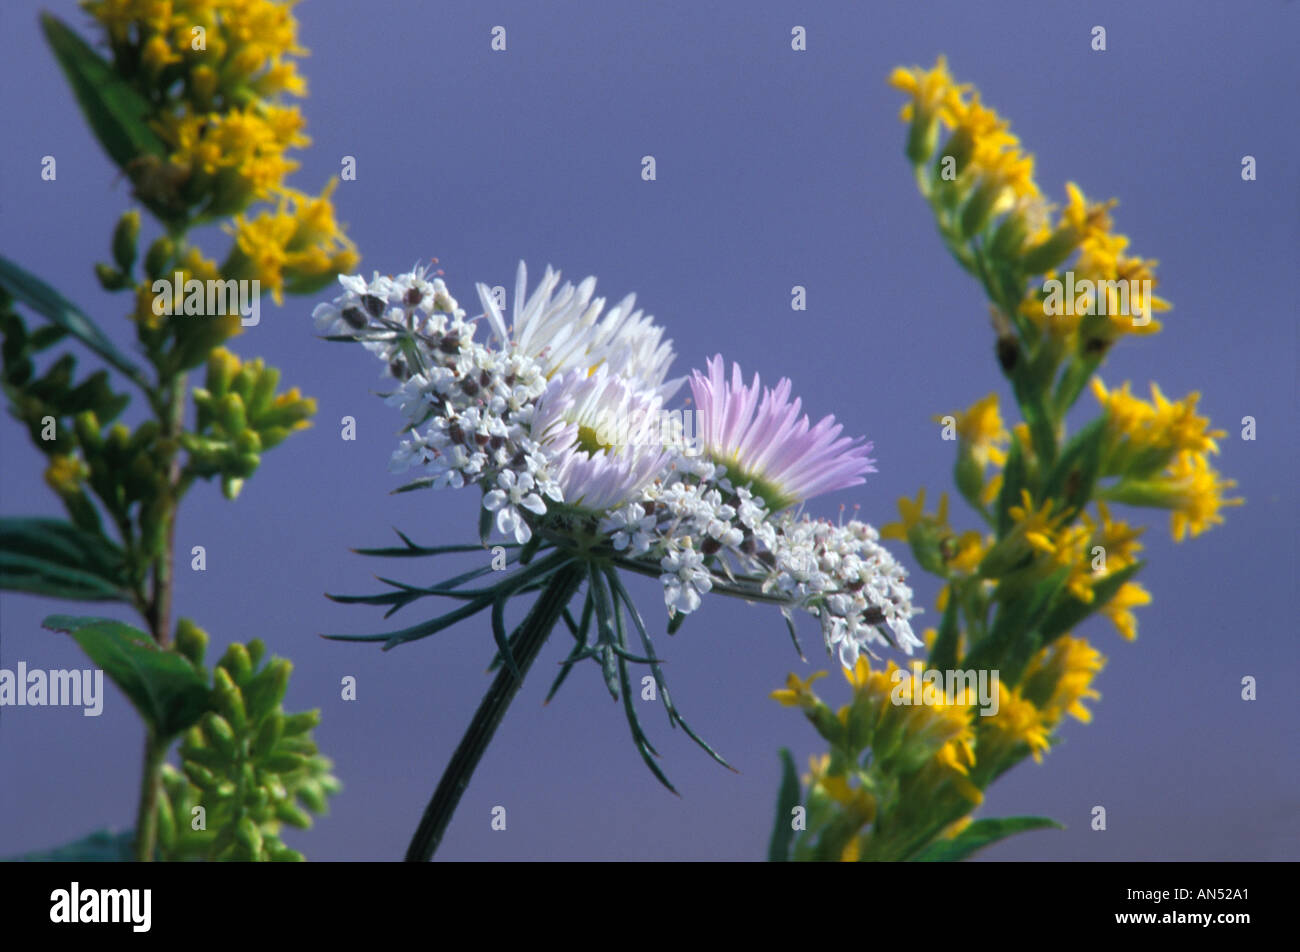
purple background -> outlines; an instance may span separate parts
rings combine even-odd
[[[981,815],[1048,814],[1069,828],[1018,837],[984,854],[991,859],[1271,859],[1300,857],[1295,734],[1295,305],[1300,139],[1294,127],[1296,4],[1054,4],[336,3],[313,0],[298,7],[311,95],[304,105],[314,141],[293,184],[315,191],[354,154],[359,177],[338,187],[336,203],[370,269],[394,273],[437,254],[453,293],[473,311],[475,280],[510,287],[520,257],[537,276],[549,261],[574,280],[593,273],[611,304],[629,290],[671,330],[680,374],[718,351],[769,378],[790,375],[812,414],[832,413],[876,443],[880,471],[866,486],[813,501],[816,514],[857,502],[876,525],[895,519],[897,497],[951,486],[952,449],[931,419],[1002,386],[981,293],[945,254],[901,154],[900,95],[884,83],[891,67],[948,57],[959,80],[974,82],[1037,156],[1039,183],[1058,202],[1071,178],[1093,197],[1119,196],[1118,223],[1136,253],[1160,259],[1161,294],[1175,302],[1162,334],[1122,344],[1104,368],[1106,382],[1157,380],[1169,396],[1202,390],[1202,410],[1228,432],[1218,464],[1249,500],[1220,529],[1175,547],[1162,512],[1134,512],[1149,525],[1143,582],[1155,595],[1131,644],[1100,620],[1082,629],[1109,658],[1091,726],[1071,721],[1044,765],[1024,764],[993,787]],[[266,300],[260,324],[232,343],[239,354],[264,357],[321,404],[315,426],[270,454],[233,505],[207,484],[191,493],[178,524],[178,609],[214,634],[214,656],[228,640],[260,636],[296,666],[287,706],[323,708],[319,739],[347,788],[313,832],[289,836],[315,860],[397,858],[484,688],[493,643],[480,621],[392,651],[319,641],[318,631],[386,631],[376,609],[332,605],[320,593],[375,591],[372,571],[431,581],[444,567],[361,559],[349,547],[390,544],[394,524],[424,544],[472,537],[474,500],[462,493],[387,495],[399,481],[385,469],[399,418],[372,394],[379,369],[363,351],[313,339],[309,299]],[[776,613],[712,597],[674,639],[658,638],[669,682],[687,717],[741,772],[720,769],[647,703],[644,720],[682,799],[663,791],[641,764],[594,665],[579,668],[549,708],[539,705],[568,636],[549,644],[468,790],[439,856],[448,859],[759,859],[765,854],[778,778],[777,748],[790,746],[801,768],[823,746],[803,717],[767,699],[789,671],[828,668],[811,618],[800,625],[812,666],[800,664]],[[0,13],[6,141],[0,161],[2,252],[55,283],[129,347],[124,311],[92,278],[129,192],[91,138],[37,30],[37,4],[18,0]],[[136,716],[114,688],[98,720],[71,709],[7,708],[0,719],[0,856],[52,845],[134,817],[141,738]],[[38,628],[50,612],[112,613],[115,609],[4,594],[0,665],[84,666],[72,640]],[[60,514],[22,429],[0,419],[0,513]],[[637,579],[644,614],[663,630],[655,584]],[[918,596],[934,625],[934,580],[917,573]],[[508,52],[490,52],[490,27],[507,26]],[[1090,51],[1092,25],[1107,26],[1109,51]],[[186,552],[206,546],[207,572],[190,572]],[[86,22],[71,2],[46,4],[77,26]],[[640,181],[642,155],[657,157],[658,182]],[[790,288],[807,286],[808,311],[790,311]],[[1242,155],[1258,158],[1258,182],[1240,180]],[[1107,807],[1108,831],[1088,828],[1093,804]],[[1242,676],[1258,678],[1258,701],[1240,701]],[[822,693],[842,704],[848,689],[836,674]],[[44,154],[57,156],[57,182],[39,179]],[[358,701],[340,700],[342,676],[358,678]],[[789,48],[794,24],[808,28],[807,52]],[[356,416],[358,440],[340,440],[341,416]],[[507,807],[508,831],[490,830],[490,809]],[[1242,416],[1257,418],[1258,441],[1239,439]],[[204,248],[224,255],[226,238],[215,232]]]

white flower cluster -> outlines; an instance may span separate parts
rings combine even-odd
[[[312,311],[318,330],[329,338],[358,341],[383,361],[385,375],[398,384],[387,399],[408,418],[407,433],[392,458],[394,472],[418,467],[422,483],[434,487],[477,485],[499,531],[522,545],[541,530],[549,541],[601,547],[623,567],[660,577],[669,614],[693,612],[709,591],[777,605],[788,620],[796,607],[819,618],[827,644],[848,667],[873,643],[894,644],[910,654],[919,643],[909,624],[913,609],[905,571],[880,544],[875,529],[858,521],[838,525],[777,511],[747,486],[733,487],[725,467],[641,433],[622,433],[616,446],[600,442],[610,419],[653,422],[680,381],[664,382],[673,351],[652,319],[632,310],[631,296],[602,317],[604,299],[593,299],[594,279],[558,288],[559,275],[549,270],[531,298],[525,298],[525,272],[521,264],[510,327],[485,286],[478,287],[493,345],[474,341],[477,320],[469,320],[440,279],[421,267],[395,278],[340,276],[343,294]]]
[[[475,324],[469,321],[440,278],[429,281],[423,268],[392,278],[377,275],[368,283],[358,276],[339,277],[345,293],[330,303],[319,304],[312,313],[318,330],[325,335],[356,338],[385,362],[385,373],[400,384],[386,399],[408,418],[410,435],[404,438],[389,464],[395,473],[419,465],[432,487],[460,487],[474,483],[484,488],[483,507],[496,513],[497,529],[523,543],[531,538],[532,530],[524,511],[540,516],[548,511],[543,497],[562,502],[563,494],[548,455],[532,435],[531,421],[547,384],[538,363],[523,354],[490,349],[474,340]]]
[[[855,520],[841,525],[788,512],[769,513],[763,500],[744,487],[733,488],[722,466],[677,456],[672,476],[646,487],[640,499],[613,512],[600,522],[615,551],[632,558],[656,559],[669,613],[690,613],[700,605],[702,594],[717,590],[750,600],[776,602],[788,619],[793,608],[803,609],[819,619],[828,649],[838,651],[842,664],[851,668],[872,643],[895,644],[909,654],[922,644],[911,629],[910,618],[919,611],[912,606],[906,571],[879,542],[875,528]]]

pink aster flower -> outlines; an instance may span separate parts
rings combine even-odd
[[[839,436],[843,428],[829,415],[813,425],[806,414],[800,417],[801,400],[790,400],[791,382],[783,377],[774,388],[763,388],[756,373],[750,386],[745,386],[739,365],[734,364],[729,384],[725,377],[725,364],[720,354],[707,362],[708,374],[693,371],[690,381],[696,407],[698,441],[710,459],[726,467],[728,476],[735,486],[747,485],[776,512],[815,495],[863,483],[863,474],[876,471],[868,454],[874,444]]]

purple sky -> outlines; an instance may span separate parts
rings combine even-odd
[[[1174,546],[1165,514],[1147,511],[1145,584],[1155,595],[1131,644],[1101,620],[1081,628],[1108,657],[1091,726],[1071,721],[1044,765],[1024,764],[991,788],[981,815],[1047,814],[1069,829],[1024,835],[983,854],[1002,859],[1294,859],[1300,857],[1295,729],[1296,301],[1283,287],[1300,250],[1300,140],[1294,121],[1296,3],[1220,4],[861,4],[343,3],[312,0],[298,6],[311,96],[303,105],[314,141],[293,184],[315,191],[354,154],[359,174],[334,196],[367,271],[397,272],[436,254],[463,305],[475,309],[474,281],[511,286],[517,260],[597,278],[611,304],[630,290],[675,338],[680,374],[718,351],[768,378],[790,375],[807,408],[875,441],[880,472],[863,487],[814,500],[815,514],[857,502],[869,522],[892,522],[898,496],[950,487],[952,451],[930,419],[996,390],[1006,399],[980,291],[945,254],[901,153],[900,96],[884,82],[894,64],[930,63],[943,51],[959,79],[974,82],[1036,155],[1039,184],[1059,201],[1067,179],[1094,197],[1118,196],[1117,223],[1139,255],[1160,259],[1161,295],[1175,302],[1162,334],[1121,345],[1102,371],[1107,383],[1157,381],[1171,397],[1201,390],[1201,410],[1229,432],[1218,465],[1249,500],[1218,530]],[[361,559],[349,547],[390,544],[394,525],[424,544],[472,538],[475,499],[451,492],[392,495],[387,463],[400,418],[372,394],[379,368],[362,350],[314,340],[308,299],[265,300],[260,324],[232,343],[239,354],[264,357],[321,404],[315,427],[273,451],[233,505],[207,484],[192,491],[178,523],[177,552],[207,547],[205,574],[178,560],[177,608],[225,642],[258,636],[296,665],[287,706],[323,708],[319,740],[347,787],[314,831],[289,837],[314,860],[397,859],[485,687],[493,643],[483,618],[394,651],[320,641],[318,631],[384,631],[378,610],[328,603],[321,592],[373,592],[372,572],[431,582],[445,567]],[[568,636],[548,645],[469,788],[438,856],[448,859],[756,859],[764,856],[778,780],[777,748],[790,746],[801,768],[823,745],[802,716],[767,699],[789,672],[830,668],[810,618],[800,626],[811,665],[799,662],[775,613],[712,597],[673,639],[658,638],[671,688],[687,718],[741,773],[722,770],[653,709],[642,717],[682,798],[664,792],[640,762],[594,665],[579,668],[549,708],[539,706]],[[13,0],[0,13],[7,136],[0,158],[0,251],[54,283],[129,347],[122,303],[99,290],[91,271],[130,195],[88,133],[37,29],[38,3]],[[0,718],[0,856],[54,845],[101,827],[133,822],[142,739],[136,716],[114,689],[96,720],[69,709],[7,708]],[[120,614],[121,609],[0,595],[0,667],[84,667],[73,641],[38,628],[47,613]],[[0,513],[61,514],[22,429],[0,419]],[[661,599],[653,582],[634,580],[645,617],[662,631]],[[933,625],[933,579],[913,576]],[[808,311],[790,311],[790,287],[807,287]],[[1107,807],[1108,831],[1089,830],[1092,805]],[[1092,25],[1108,28],[1108,51],[1089,49]],[[40,181],[40,158],[57,157],[58,181]],[[489,30],[507,27],[508,51],[491,52]],[[789,49],[793,25],[807,27],[807,52]],[[342,676],[358,678],[358,700],[340,700]],[[656,156],[658,181],[639,179],[644,154]],[[340,440],[341,416],[357,418],[357,441]],[[1244,675],[1258,679],[1258,701],[1239,699]],[[507,831],[490,830],[492,806],[507,807]],[[1243,415],[1257,418],[1257,441],[1239,439]],[[1258,181],[1239,178],[1245,154],[1257,157]],[[848,686],[828,679],[823,695],[842,704]],[[72,2],[42,5],[82,26]],[[428,618],[429,601],[393,620]],[[214,232],[204,249],[224,253],[225,237]]]

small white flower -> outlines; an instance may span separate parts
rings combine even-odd
[[[534,489],[534,479],[526,473],[517,476],[513,470],[505,469],[498,475],[498,489],[493,489],[483,496],[483,508],[497,513],[497,529],[504,535],[514,534],[517,543],[527,543],[531,537],[532,531],[519,509],[526,510],[538,515],[546,514],[546,505]]]
[[[664,588],[665,602],[671,613],[677,611],[688,614],[700,606],[701,595],[712,590],[712,580],[709,574],[703,567],[701,554],[688,547],[680,547],[672,550],[660,560],[660,565],[664,572],[661,578]]]

